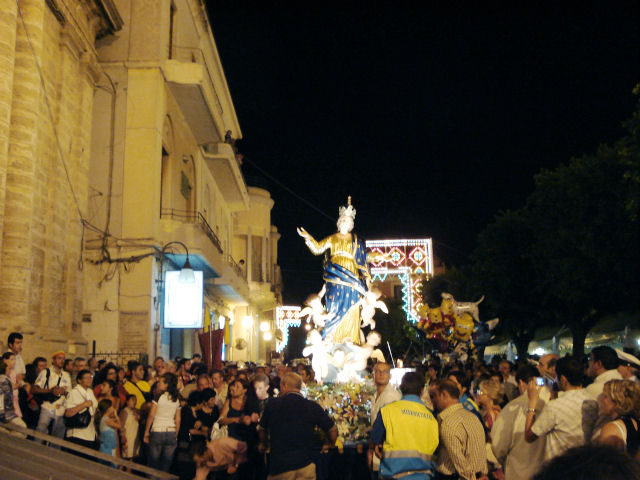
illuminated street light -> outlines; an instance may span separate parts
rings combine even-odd
[[[271,341],[272,339],[272,333],[269,331],[265,331],[263,335],[264,340],[267,341]]]
[[[186,255],[186,260],[182,268],[178,279],[179,283],[188,284],[195,283],[195,277],[194,272],[190,264],[189,259],[189,252],[187,247],[184,243],[177,241],[173,241],[166,244],[162,247],[162,252],[163,254],[170,245],[176,244],[181,246],[185,249]]]

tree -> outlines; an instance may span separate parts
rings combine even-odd
[[[535,229],[528,210],[523,208],[517,211],[509,211],[498,214],[492,224],[488,225],[479,236],[478,245],[472,256],[473,281],[484,294],[486,298],[486,307],[489,313],[500,318],[499,330],[507,334],[515,344],[519,358],[525,358],[529,344],[534,337],[536,328],[549,321],[551,314],[541,304],[540,294],[535,275],[535,258],[531,251],[530,245],[535,236]]]
[[[623,158],[615,147],[602,146],[595,155],[578,158],[552,171],[544,171],[535,177],[536,188],[527,203],[536,230],[532,250],[535,260],[536,276],[542,296],[541,301],[550,309],[556,311],[572,333],[574,354],[583,355],[586,335],[603,314],[638,308],[637,294],[640,287],[638,280],[638,217],[630,206],[637,203],[630,168],[637,165],[638,156]]]
[[[389,310],[389,315],[377,309],[374,317],[376,324],[375,330],[379,332],[382,338],[382,342],[379,347],[384,353],[386,357],[390,357],[386,342],[388,341],[394,356],[394,359],[401,358],[408,349],[412,341],[416,342],[420,340],[417,334],[411,327],[411,323],[407,320],[407,316],[403,309],[403,302],[390,298],[384,300]]]

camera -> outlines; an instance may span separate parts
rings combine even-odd
[[[536,385],[539,386],[544,386],[546,383],[544,378],[542,377],[536,377]]]

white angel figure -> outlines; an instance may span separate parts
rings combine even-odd
[[[328,375],[328,353],[329,345],[322,338],[321,334],[316,330],[311,330],[308,335],[309,345],[304,348],[302,354],[306,357],[312,355],[311,365],[314,372],[316,381],[320,384],[322,384],[322,379]]]
[[[327,313],[322,303],[322,297],[324,296],[326,289],[326,285],[324,285],[318,294],[312,294],[308,296],[305,302],[306,307],[301,310],[299,314],[300,318],[307,317],[311,318],[316,328],[323,328],[326,321],[331,319],[335,315],[332,313]]]
[[[360,372],[366,369],[368,358],[372,356],[376,352],[381,354],[380,350],[374,349],[381,343],[381,336],[378,332],[374,331],[368,334],[366,338],[366,342],[363,346],[349,345],[349,352],[345,359],[343,369],[346,376],[353,380],[361,380],[359,371]]]
[[[374,287],[367,291],[363,297],[359,302],[362,307],[361,312],[362,328],[368,326],[372,329],[375,329],[375,322],[373,318],[376,308],[381,309],[384,313],[388,313],[388,309],[385,303],[381,300],[379,300],[383,293],[378,289]]]

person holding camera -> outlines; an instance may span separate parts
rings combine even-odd
[[[520,395],[508,403],[501,411],[493,423],[490,434],[492,451],[496,458],[504,468],[504,475],[507,480],[528,480],[535,474],[543,460],[545,443],[544,439],[539,439],[532,443],[526,442],[524,438],[524,427],[529,408],[529,399],[527,392],[529,383],[541,378],[537,370],[533,365],[525,364],[518,369],[515,377],[518,384]],[[541,412],[545,404],[544,399],[538,398],[533,408],[537,412]]]
[[[540,413],[537,409],[537,403],[542,386],[537,385],[535,379],[530,381],[527,387],[527,393],[529,401],[526,418],[524,435],[527,442],[532,443],[540,437],[545,437],[546,442],[544,459],[547,461],[562,454],[570,448],[583,445],[589,442],[598,416],[598,405],[582,386],[583,382],[583,366],[581,361],[575,357],[565,356],[557,362],[556,370],[558,378],[558,384],[561,391],[558,398],[548,402]]]
[[[66,428],[64,423],[65,405],[65,397],[71,389],[71,379],[68,373],[63,368],[65,361],[65,351],[57,351],[52,356],[51,366],[41,371],[38,376],[31,390],[41,404],[40,413],[36,430],[63,439],[65,434]]]

